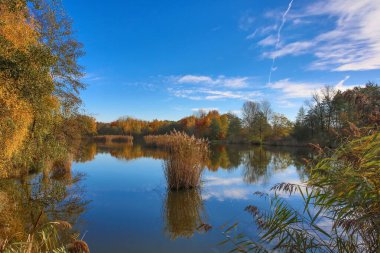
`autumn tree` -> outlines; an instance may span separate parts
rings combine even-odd
[[[230,141],[235,141],[240,138],[242,131],[242,126],[241,119],[237,116],[234,114],[230,113],[228,114],[227,115],[229,124],[228,126],[227,133],[227,137],[229,140]]]
[[[244,103],[242,110],[244,126],[248,129],[250,136],[251,140],[256,141],[262,142],[270,133],[271,127],[268,121],[272,113],[269,102],[265,101],[260,103],[249,101]]]
[[[1,83],[0,94],[0,135],[3,146],[4,155],[1,155],[1,164],[8,163],[7,167],[9,171],[13,166],[18,169],[25,167],[38,166],[38,161],[42,161],[55,156],[61,156],[70,142],[67,133],[64,129],[68,120],[79,115],[77,109],[81,103],[77,93],[85,86],[79,81],[82,75],[81,68],[77,63],[77,59],[82,53],[79,43],[73,38],[69,19],[65,16],[58,1],[32,0],[34,1],[8,0],[10,1],[0,1],[0,79]]]
[[[272,139],[282,139],[290,135],[293,128],[293,124],[292,123],[285,115],[277,113],[274,113],[271,119],[272,131]]]
[[[216,140],[220,139],[221,135],[221,127],[220,120],[219,120],[216,118],[212,118],[210,126],[210,139],[215,140]]]
[[[344,131],[351,123],[360,128],[378,126],[380,122],[380,89],[378,85],[373,83],[369,83],[364,87],[357,87],[344,91],[336,91],[330,87],[326,87],[314,95],[312,101],[308,103],[309,108],[306,112],[303,107],[301,108],[296,121],[293,135],[299,140],[314,141],[334,145],[336,139],[340,136],[344,135]]]

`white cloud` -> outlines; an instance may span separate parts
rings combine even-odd
[[[166,80],[175,86],[173,86],[167,89],[171,94],[177,97],[185,98],[193,100],[224,100],[228,99],[249,100],[254,100],[260,98],[263,94],[252,87],[252,77],[228,77],[221,75],[215,77],[204,75],[183,75],[181,76],[171,76]]]
[[[248,40],[254,39],[258,31],[258,29],[255,30],[255,31],[247,36],[246,37],[247,41]]]
[[[270,35],[265,38],[259,41],[258,44],[261,46],[272,46],[276,45],[277,41],[276,37],[272,35]]]
[[[219,109],[217,108],[192,108],[191,110],[194,112],[202,111],[206,112],[215,111],[219,111]]]
[[[305,98],[309,97],[319,88],[323,87],[324,85],[320,83],[297,82],[290,81],[290,79],[284,79],[268,84],[268,87],[274,89],[281,90],[284,95],[285,98]]]
[[[240,88],[247,87],[249,84],[249,77],[226,77],[222,75],[219,76],[215,78],[209,77],[211,76],[193,75],[182,75],[184,76],[173,77],[174,81],[175,82],[179,84],[200,84],[214,86],[221,86],[231,88]]]
[[[259,29],[259,33],[262,35],[264,35],[277,30],[278,26],[275,24],[276,25],[271,25],[263,27]]]
[[[287,106],[291,107],[295,105],[286,99],[303,98],[309,98],[316,93],[320,93],[321,89],[329,84],[324,83],[310,82],[296,82],[289,79],[283,79],[269,84],[266,86],[272,89],[279,90],[283,93],[283,97],[279,101],[279,105],[283,104],[285,108]],[[349,78],[347,75],[343,80],[339,81],[336,85],[331,85],[334,89],[344,91],[348,89],[352,88],[356,85],[343,85]]]
[[[333,71],[355,71],[380,69],[380,33],[378,17],[380,16],[380,1],[376,0],[362,0],[358,1],[336,0],[320,0],[313,3],[300,13],[293,15],[294,20],[298,23],[305,19],[316,17],[321,18],[325,16],[335,19],[334,23],[334,27],[320,32],[310,39],[301,41],[291,42],[275,49],[273,52],[265,53],[264,56],[271,58],[289,55],[312,54],[317,58],[311,65],[311,69],[329,69]],[[309,25],[317,25],[314,22]],[[318,19],[313,21],[319,22]]]
[[[203,99],[199,96],[194,95],[195,91],[190,89],[178,89],[168,88],[168,91],[173,94],[173,95],[177,97],[190,99],[193,100],[200,100]]]
[[[252,99],[262,96],[261,95],[261,93],[257,92],[247,92],[237,91],[239,92],[231,91],[226,91],[208,90],[204,90],[203,91],[205,94],[209,94],[204,98],[207,100],[213,100],[229,98],[230,99],[253,100]]]
[[[276,58],[281,57],[288,55],[300,55],[306,53],[314,44],[313,42],[307,41],[298,41],[300,42],[296,42],[290,43],[285,45],[279,49],[271,52],[267,52],[263,53],[264,57],[272,58]]]
[[[223,84],[223,86],[233,88],[240,88],[248,86],[247,79],[248,81],[248,77],[238,77],[236,78],[222,79],[221,81]]]
[[[186,75],[179,77],[177,81],[179,83],[212,83],[214,82],[212,78],[207,76],[203,76],[189,75]]]
[[[276,49],[279,48],[281,40],[281,32],[286,22],[288,13],[290,12],[292,5],[294,0],[290,0],[290,1],[286,10],[282,15],[282,20],[280,25],[278,29],[277,30],[277,36],[274,43]],[[271,82],[272,73],[277,70],[277,66],[275,70],[275,62],[277,57],[276,55],[272,55],[272,63],[269,74],[268,79],[268,83],[272,83]],[[268,46],[268,43],[267,44]]]
[[[263,95],[257,91],[236,91],[228,90],[194,89],[168,88],[168,91],[172,94],[177,97],[185,98],[193,100],[213,100],[228,99],[251,100],[259,98]]]

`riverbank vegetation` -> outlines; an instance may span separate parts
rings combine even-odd
[[[145,142],[149,145],[159,146],[164,147],[168,154],[168,158],[164,160],[164,167],[168,188],[172,190],[192,189],[200,186],[202,172],[209,153],[208,145],[208,141],[204,139],[199,139],[193,136],[190,136],[185,133],[174,131],[168,135],[152,136],[145,136]]]
[[[110,123],[101,123],[81,111],[80,91],[85,88],[83,68],[77,62],[83,53],[82,45],[74,38],[71,21],[65,14],[59,1],[47,0],[0,0],[0,179],[0,252],[89,252],[88,247],[71,226],[84,211],[88,203],[82,200],[74,190],[81,177],[71,172],[71,161],[87,161],[93,159],[98,151],[108,152],[109,145],[113,145],[112,156],[129,160],[146,155],[163,160],[168,191],[165,206],[166,229],[172,238],[189,237],[202,222],[201,216],[203,205],[199,189],[203,169],[232,168],[243,165],[243,180],[247,183],[254,183],[265,177],[269,163],[273,163],[273,170],[287,168],[286,159],[278,161],[261,147],[250,150],[247,154],[230,156],[222,146],[216,155],[209,151],[209,140],[218,143],[244,143],[288,145],[305,145],[312,142],[318,156],[306,159],[308,181],[301,185],[279,184],[273,188],[274,194],[258,194],[269,199],[269,210],[261,210],[254,205],[245,209],[254,216],[259,232],[259,241],[234,242],[237,251],[252,250],[266,251],[277,250],[303,252],[307,251],[378,252],[380,233],[380,161],[380,145],[378,128],[380,124],[380,87],[372,82],[342,92],[327,86],[318,92],[301,108],[294,123],[282,114],[274,112],[267,101],[247,101],[243,104],[240,115],[215,111],[201,111],[177,121],[158,120],[148,121],[125,117]],[[303,210],[297,210],[280,197],[284,193],[300,195],[305,202]],[[164,151],[151,150],[132,145],[116,146],[121,142],[130,144],[141,138],[152,147],[162,147]],[[92,137],[99,144],[82,146],[83,137]],[[13,182],[6,180],[12,177],[19,178]]]
[[[96,133],[96,123],[95,119],[80,112],[81,101],[78,94],[85,86],[80,79],[84,76],[82,67],[78,63],[78,58],[83,55],[82,45],[74,39],[70,18],[65,15],[60,1],[38,0],[29,1],[19,0],[1,0],[0,5],[0,159],[0,177],[2,181],[0,185],[0,211],[1,215],[0,236],[0,252],[80,252],[73,250],[81,245],[85,247],[85,243],[69,236],[74,234],[69,223],[75,224],[75,219],[70,219],[77,214],[83,212],[85,204],[78,198],[70,198],[68,187],[72,188],[76,181],[71,172],[71,161],[76,148],[83,136],[90,136]],[[8,185],[6,180],[11,177],[20,177],[20,185]],[[81,248],[81,252],[89,252],[88,248]]]
[[[83,177],[81,174],[71,173],[71,168],[67,168],[67,173],[61,173],[61,167],[57,167],[52,173],[49,168],[42,173],[26,176],[20,179],[2,179],[0,182],[0,251],[5,252],[77,252],[71,249],[74,245],[78,245],[86,246],[85,242],[78,242],[81,240],[77,229],[73,228],[80,215],[84,213],[87,208],[88,202],[80,198],[83,191],[81,183]]]
[[[147,121],[137,119],[130,117],[124,117],[110,123],[97,123],[97,134],[129,135],[134,136],[138,139],[143,136],[150,135],[162,135],[167,134],[174,130],[181,131],[199,138],[206,138],[211,141],[230,143],[247,143],[281,145],[306,146],[309,142],[318,143],[325,146],[337,146],[341,140],[345,136],[344,131],[351,123],[359,127],[379,125],[380,121],[380,89],[378,85],[373,83],[369,83],[363,86],[343,91],[336,90],[331,87],[327,87],[315,92],[311,100],[307,101],[305,105],[301,107],[295,121],[290,121],[287,117],[272,110],[269,102],[265,101],[259,102],[249,101],[245,102],[242,108],[240,117],[232,113],[221,114],[217,111],[199,111],[194,115],[183,118],[177,121],[163,121],[159,120]]]
[[[91,135],[96,131],[94,118],[79,114],[80,100],[78,96],[79,92],[85,85],[80,81],[83,74],[81,66],[77,65],[77,60],[83,53],[81,44],[74,39],[69,18],[62,11],[62,7],[55,1],[45,1],[41,0],[33,1],[9,0],[0,2],[0,57],[0,147],[0,176],[5,177],[23,174],[31,170],[37,170],[51,160],[64,160],[72,147],[73,140],[78,139],[83,135]]]
[[[378,252],[380,248],[380,191],[380,182],[379,178],[380,164],[380,145],[379,132],[372,128],[360,129],[352,125],[347,131],[348,137],[335,149],[323,149],[318,145],[313,145],[318,155],[313,160],[307,161],[307,168],[309,175],[309,180],[304,184],[281,183],[274,186],[271,193],[257,193],[258,196],[268,200],[269,209],[250,205],[246,209],[254,218],[259,232],[257,240],[252,240],[243,235],[231,236],[231,231],[226,231],[227,240],[234,244],[233,252],[271,252],[275,250],[287,252],[291,251],[298,252]],[[288,195],[296,195],[301,196],[304,202],[302,208],[295,207],[287,202]]]

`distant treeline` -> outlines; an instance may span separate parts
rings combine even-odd
[[[327,145],[333,145],[346,134],[344,130],[351,126],[364,127],[372,127],[380,124],[380,89],[378,85],[373,83],[369,83],[364,87],[357,87],[343,92],[327,86],[313,95],[312,99],[300,108],[296,121],[292,122],[284,115],[272,111],[271,106],[268,101],[258,102],[248,101],[243,104],[241,118],[232,113],[221,114],[217,111],[199,111],[194,115],[183,118],[177,121],[158,120],[148,121],[141,120],[130,117],[123,117],[111,123],[97,123],[97,134],[102,135],[131,135],[135,137],[150,135],[159,135],[168,133],[174,130],[183,131],[190,135],[211,140],[237,143],[241,142],[283,144],[305,144],[309,142],[315,142]]]

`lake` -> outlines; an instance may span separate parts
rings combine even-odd
[[[232,246],[227,244],[217,245],[227,238],[222,232],[230,225],[238,222],[237,230],[254,239],[256,229],[251,215],[243,209],[249,205],[254,205],[265,208],[267,201],[256,196],[254,192],[268,192],[274,184],[284,182],[300,183],[307,179],[303,166],[302,158],[307,156],[307,150],[292,148],[268,148],[233,145],[215,145],[211,147],[210,157],[202,176],[202,187],[198,190],[173,192],[167,190],[162,160],[166,157],[165,151],[160,149],[119,143],[89,143],[84,145],[73,159],[70,173],[63,180],[53,175],[48,176],[41,172],[20,180],[0,180],[0,192],[17,194],[13,201],[24,203],[24,208],[20,208],[18,216],[27,217],[22,219],[35,219],[36,214],[27,209],[43,205],[51,220],[62,219],[69,221],[89,245],[92,252],[106,253],[111,252],[179,252],[183,253],[206,252],[228,252]],[[298,195],[288,199],[292,205],[296,206],[302,201]],[[212,228],[207,231],[201,224],[209,224]]]
[[[209,163],[203,174],[203,183],[200,191],[178,192],[167,191],[162,161],[165,157],[165,152],[159,149],[145,148],[139,145],[114,144],[110,145],[92,144],[91,149],[96,149],[96,153],[92,160],[73,164],[73,172],[85,173],[86,198],[91,200],[88,211],[80,218],[86,222],[81,229],[86,234],[85,238],[94,252],[130,252],[226,252],[226,246],[217,245],[226,238],[222,235],[224,225],[239,222],[239,229],[248,234],[253,233],[252,217],[243,209],[247,206],[261,200],[254,196],[255,191],[268,191],[274,184],[282,182],[300,182],[305,180],[301,159],[305,154],[302,150],[292,149],[267,149],[256,147],[232,146],[213,146]],[[212,229],[207,232],[196,230],[202,222],[211,225]]]

